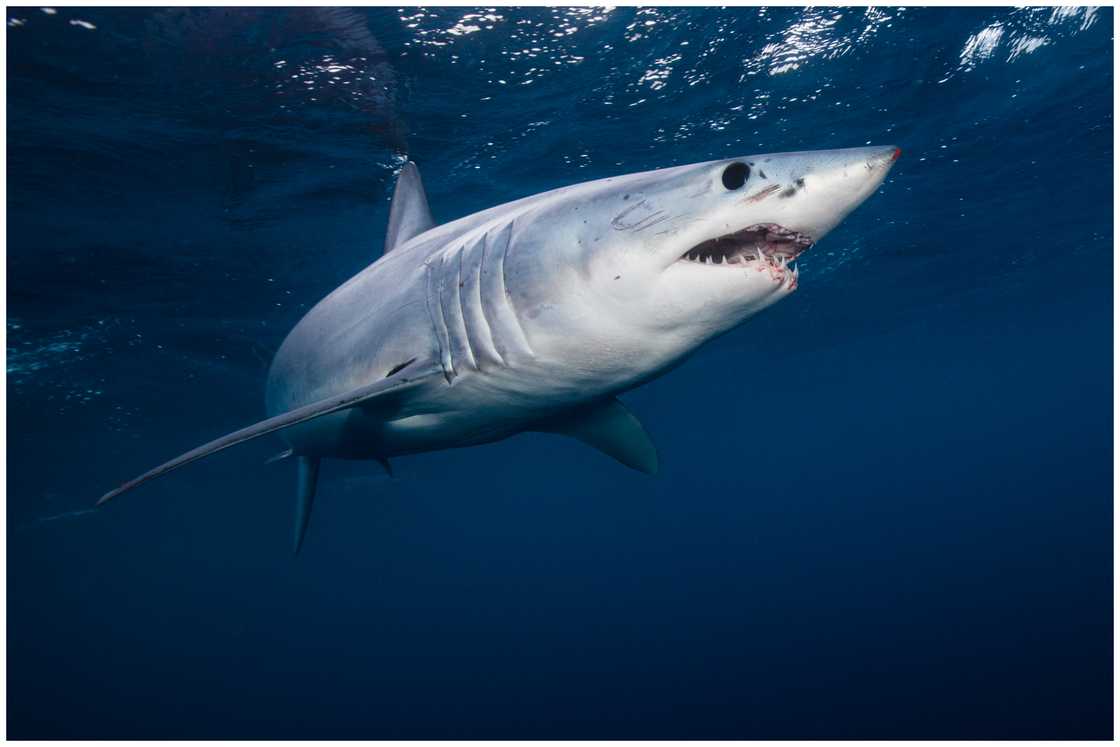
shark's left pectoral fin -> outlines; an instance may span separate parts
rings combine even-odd
[[[235,445],[349,408],[373,406],[379,402],[388,405],[394,396],[422,384],[436,373],[410,361],[402,368],[395,369],[385,378],[357,388],[345,393],[326,398],[267,419],[221,437],[185,453],[127,482],[102,496],[96,504],[100,505],[115,497],[148,481],[195,461]]]
[[[561,434],[575,438],[601,451],[627,466],[647,474],[656,474],[658,470],[658,457],[656,448],[638,419],[618,399],[612,398],[592,405],[582,407],[538,424],[532,430]]]

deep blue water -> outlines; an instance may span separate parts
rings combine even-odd
[[[1112,542],[1113,12],[1108,9],[616,9],[110,10],[7,10],[8,736],[15,737],[1110,738],[1112,731]],[[261,418],[265,366],[287,331],[312,304],[378,255],[395,171],[406,154],[419,163],[440,222],[541,190],[610,175],[750,153],[853,146],[898,143],[905,153],[878,194],[802,259],[800,291],[702,350],[684,367],[624,397],[658,442],[664,470],[651,480],[573,442],[543,435],[397,460],[393,479],[375,465],[327,463],[308,540],[298,559],[289,550],[295,467],[261,464],[280,442],[252,442],[88,512],[103,490],[208,439]]]

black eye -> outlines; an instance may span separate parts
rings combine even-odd
[[[736,162],[727,166],[722,175],[722,184],[729,190],[736,190],[743,186],[749,176],[750,170],[747,164],[740,162]]]

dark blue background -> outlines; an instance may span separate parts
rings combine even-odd
[[[8,9],[8,736],[17,737],[1110,738],[1112,725],[1112,10],[620,9],[241,10]],[[685,367],[625,397],[661,448],[664,472],[652,480],[559,437],[526,435],[492,446],[399,459],[393,480],[375,465],[327,463],[309,539],[300,558],[290,554],[294,466],[261,464],[280,443],[250,443],[146,487],[98,512],[86,512],[104,490],[186,449],[262,417],[262,379],[273,350],[308,307],[379,254],[394,171],[406,152],[421,165],[437,220],[448,220],[522,195],[611,174],[769,151],[857,146],[896,143],[906,151],[880,192],[803,260],[799,293],[699,352]]]

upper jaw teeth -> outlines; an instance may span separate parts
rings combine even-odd
[[[787,267],[795,256],[777,253],[767,254],[756,248],[753,255],[743,254],[733,254],[728,256],[720,255],[701,255],[695,252],[687,254],[683,259],[701,264],[714,265],[744,264],[755,261],[766,263],[774,266]]]
[[[764,223],[754,225],[736,232],[702,242],[684,255],[683,260],[712,265],[722,265],[745,264],[756,261],[767,266],[783,268],[798,255],[810,246],[812,241],[808,235],[789,230],[777,224]]]
[[[753,254],[709,255],[701,256],[700,252],[691,252],[685,255],[684,259],[695,263],[707,265],[752,265],[760,272],[769,272],[770,276],[784,287],[793,290],[798,286],[799,270],[796,264],[790,265],[800,252],[792,255],[781,253],[764,253],[761,249],[756,247]]]

